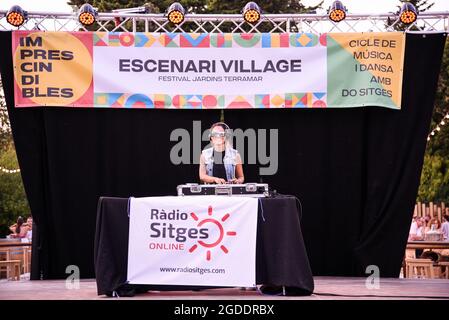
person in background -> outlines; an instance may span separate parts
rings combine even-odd
[[[444,215],[443,218],[443,223],[441,227],[441,231],[443,235],[443,240],[445,241],[449,241],[449,215]]]
[[[10,232],[11,230],[12,234],[10,234],[10,238],[25,238],[29,229],[28,225],[25,224],[23,218],[19,216],[16,223],[11,226],[10,227]]]
[[[419,217],[415,217],[412,223],[409,233],[409,241],[423,240],[424,238],[424,218]]]
[[[430,231],[440,231],[441,225],[441,224],[438,218],[434,217],[435,218],[431,218],[429,222],[427,224],[426,231],[425,231],[426,233]]]
[[[424,218],[424,224],[425,222],[424,226],[428,226],[427,225],[431,219],[431,218],[430,214],[426,214]]]
[[[436,217],[432,217],[434,218],[431,218],[427,225],[425,233],[427,236],[427,234],[436,233],[441,234],[441,224],[440,220]],[[422,253],[421,257],[425,258],[429,258],[433,260],[433,261],[437,261],[440,260],[440,257],[445,254],[444,250],[440,249],[434,249],[430,250],[426,250]],[[438,241],[441,239],[430,239],[427,237],[425,237],[425,240],[430,241]]]
[[[412,220],[411,226],[410,228],[409,235],[413,233],[416,233],[417,225],[417,219],[419,218],[418,216],[414,216]]]
[[[419,218],[418,216],[414,216],[412,220],[412,223],[410,228],[408,241],[412,241],[412,236],[416,235],[418,226],[417,225],[417,221]],[[406,249],[406,250],[405,254],[406,258],[416,258],[416,250],[412,249]]]
[[[33,223],[33,219],[31,216],[27,218],[27,220],[26,225],[28,226],[28,230],[26,236],[26,237],[31,243],[32,237],[32,231]]]
[[[242,184],[244,181],[244,177],[241,157],[238,151],[232,148],[231,131],[228,125],[222,122],[218,122],[211,126],[209,135],[212,147],[203,150],[200,157],[199,176],[202,183],[223,184],[230,183],[237,184]]]
[[[424,236],[425,228],[424,229],[425,223],[425,219],[420,217],[416,217],[414,222],[412,224],[409,234],[409,241],[415,241],[424,240]],[[415,249],[415,257],[418,258],[422,255],[423,251],[423,249]]]

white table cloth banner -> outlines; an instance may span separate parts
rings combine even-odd
[[[129,211],[130,217],[128,263],[128,282],[134,284],[236,286],[255,286],[256,242],[258,199],[249,197],[205,196],[168,197],[130,198]]]

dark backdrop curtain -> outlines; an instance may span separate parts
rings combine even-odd
[[[367,265],[378,265],[382,277],[397,277],[400,270],[417,192],[441,59],[446,35],[441,33],[427,34],[407,34],[402,101],[402,111],[374,107],[339,109],[225,110],[224,117],[231,128],[278,129],[279,139],[278,170],[276,175],[259,177],[257,165],[245,165],[246,182],[267,182],[280,193],[296,195],[301,201],[303,209],[302,227],[313,275],[363,276]],[[170,134],[174,128],[184,128],[192,134],[192,121],[201,120],[203,131],[220,118],[219,110],[146,110],[46,108],[14,108],[11,32],[0,32],[1,55],[0,68],[18,157],[26,192],[37,228],[33,234],[32,279],[48,279],[65,278],[67,265],[78,265],[82,278],[94,277],[93,250],[97,201],[100,196],[135,196],[174,195],[178,184],[197,181],[198,165],[172,165],[169,153],[176,142],[170,142]]]

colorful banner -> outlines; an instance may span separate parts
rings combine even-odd
[[[15,103],[16,107],[49,106],[135,108],[221,109],[226,108],[336,108],[374,106],[400,109],[405,45],[405,34],[401,32],[381,33],[345,33],[327,34],[295,33],[231,34],[143,33],[67,32],[15,31],[12,38],[15,82]]]
[[[196,196],[174,197],[130,198],[130,216],[128,262],[128,271],[127,280],[132,284],[190,285],[233,286],[251,287],[255,285],[256,242],[258,199],[247,197],[209,196]]]

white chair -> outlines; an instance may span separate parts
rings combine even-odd
[[[19,260],[2,260],[4,261],[0,261],[0,270],[5,269],[6,269],[6,275],[7,279],[20,280],[21,268],[21,261]]]
[[[435,273],[433,267],[433,261],[430,259],[415,259],[407,258],[405,259],[406,267],[406,277],[409,278],[426,278],[431,279],[435,278]]]
[[[449,261],[445,261],[443,262],[439,262],[438,265],[442,269],[441,276],[445,278],[445,279],[449,279]]]

